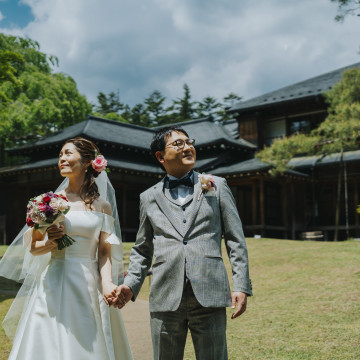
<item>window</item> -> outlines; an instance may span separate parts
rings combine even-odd
[[[290,135],[298,133],[303,133],[307,134],[310,132],[311,128],[311,122],[308,120],[293,120],[295,121],[291,121],[290,124],[289,131]]]
[[[265,123],[264,130],[264,142],[266,146],[267,146],[271,145],[274,139],[279,138],[280,138],[286,135],[286,122],[285,118],[280,120],[270,121]]]

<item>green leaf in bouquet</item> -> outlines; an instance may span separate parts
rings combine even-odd
[[[58,250],[62,250],[63,248],[68,247],[74,243],[75,241],[75,240],[66,234],[62,237],[63,238],[57,239],[58,245]]]

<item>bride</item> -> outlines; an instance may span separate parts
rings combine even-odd
[[[25,246],[19,246],[18,238],[15,245],[10,247],[0,263],[0,275],[18,280],[24,277],[24,282],[3,323],[7,335],[13,339],[13,345],[9,359],[49,359],[124,360],[133,359],[120,312],[112,306],[112,293],[123,273],[122,264],[122,250],[115,198],[112,187],[105,172],[99,173],[106,168],[106,161],[102,156],[98,156],[99,150],[95,144],[85,138],[76,138],[66,141],[60,152],[58,165],[62,176],[67,178],[56,192],[65,195],[71,207],[62,226],[51,225],[43,236],[38,230],[26,228],[20,235]],[[56,240],[65,233],[76,241],[71,245],[62,250],[58,250]],[[21,270],[15,270],[11,263],[22,250],[24,261]]]

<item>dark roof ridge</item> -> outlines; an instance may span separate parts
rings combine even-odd
[[[111,124],[124,126],[127,127],[136,129],[141,130],[149,131],[153,133],[155,131],[151,130],[155,128],[148,128],[140,125],[136,125],[115,120],[104,118],[92,115],[87,115],[84,121],[93,120],[102,122],[106,122]]]
[[[191,120],[188,120],[180,122],[173,123],[167,124],[162,125],[151,128],[152,129],[156,130],[160,129],[164,127],[175,125],[180,125],[194,124],[204,122],[210,122],[216,124],[212,119],[212,117],[210,116],[208,117]]]
[[[227,111],[231,113],[244,109],[248,109],[290,100],[309,97],[322,94],[334,85],[341,78],[341,74],[346,70],[353,68],[360,68],[360,62],[353,64],[312,77],[277,89],[255,97],[251,98],[247,100],[238,102]],[[321,83],[310,90],[305,88],[315,83]],[[332,76],[337,81],[328,80]],[[325,85],[328,88],[320,88]],[[315,81],[319,80],[319,82]]]

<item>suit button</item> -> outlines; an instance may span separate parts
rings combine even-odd
[[[185,211],[187,209],[184,207],[182,207],[182,210]]]
[[[186,219],[185,220],[184,218],[183,223],[186,223]]]
[[[183,241],[183,243],[185,246],[188,242],[187,241]]]

